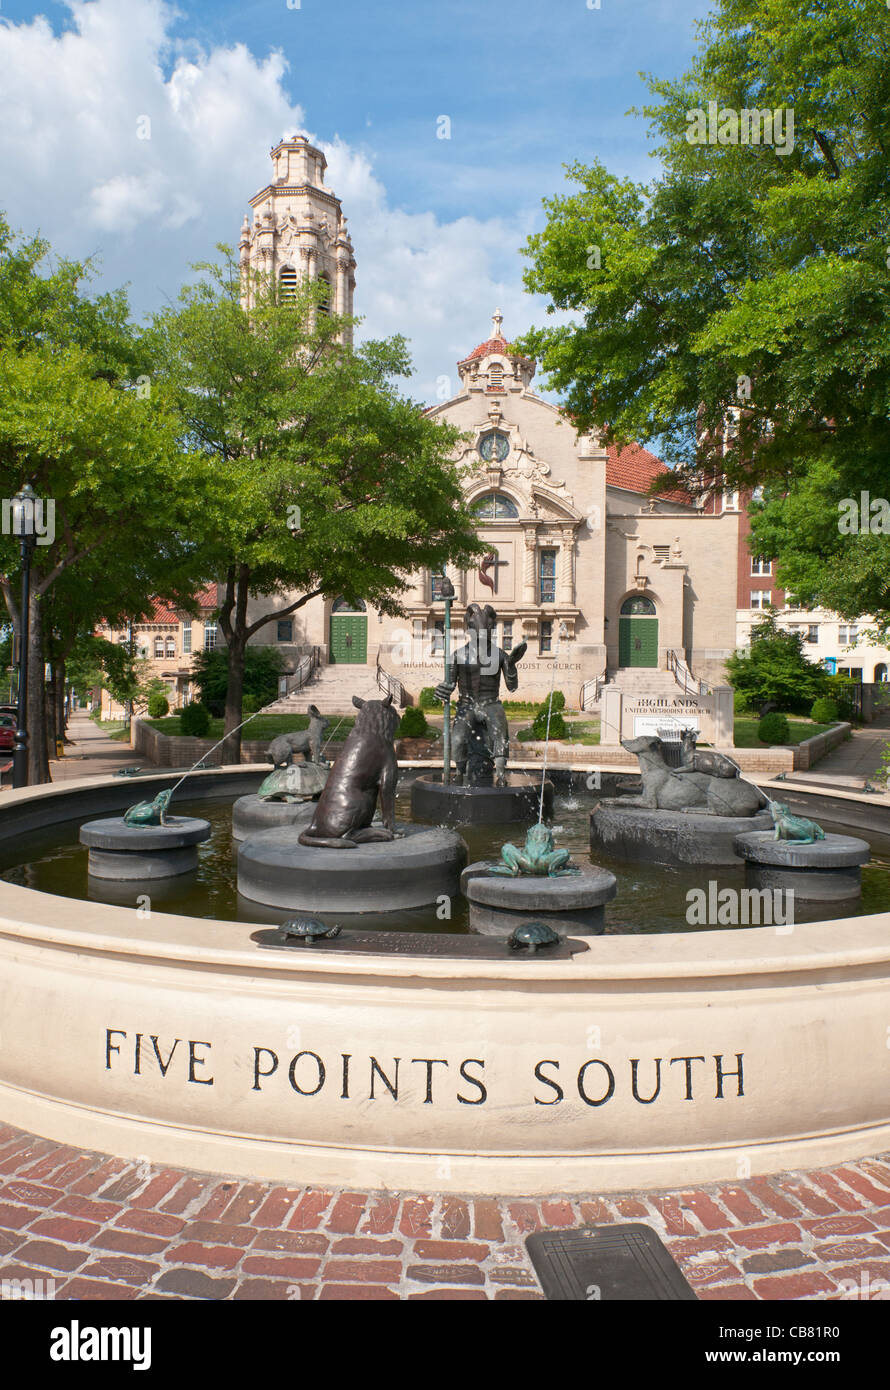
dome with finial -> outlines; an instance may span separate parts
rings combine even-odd
[[[498,355],[506,357],[514,364],[516,384],[527,388],[536,368],[534,360],[514,351],[513,347],[505,338],[502,331],[503,316],[497,308],[492,317],[492,336],[477,346],[465,357],[458,362],[458,369],[462,378],[469,376],[475,381],[479,375],[484,359]],[[501,384],[500,379],[490,384],[488,389],[499,389]]]

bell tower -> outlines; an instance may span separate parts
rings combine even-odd
[[[309,279],[324,282],[327,300],[321,311],[352,316],[356,261],[340,200],[324,185],[325,155],[299,134],[283,140],[271,150],[273,181],[249,199],[254,216],[244,218],[239,245],[243,300],[249,305],[252,273],[275,282],[282,297],[295,292],[297,283]],[[351,331],[344,336],[351,342]]]

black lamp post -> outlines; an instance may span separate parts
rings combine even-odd
[[[18,701],[16,727],[13,755],[13,788],[19,788],[28,786],[28,741],[27,724],[30,579],[31,556],[35,538],[35,510],[36,496],[30,484],[26,483],[12,502],[12,534],[19,539],[22,564],[22,594],[20,614]]]

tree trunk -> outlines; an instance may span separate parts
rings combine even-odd
[[[27,722],[29,737],[29,784],[34,785],[48,783],[50,779],[48,753],[42,622],[42,608],[40,595],[32,589],[29,606],[28,681]]]

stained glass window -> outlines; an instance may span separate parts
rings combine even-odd
[[[497,520],[518,518],[519,512],[516,504],[508,495],[493,492],[483,495],[473,506],[473,514],[477,519]]]

